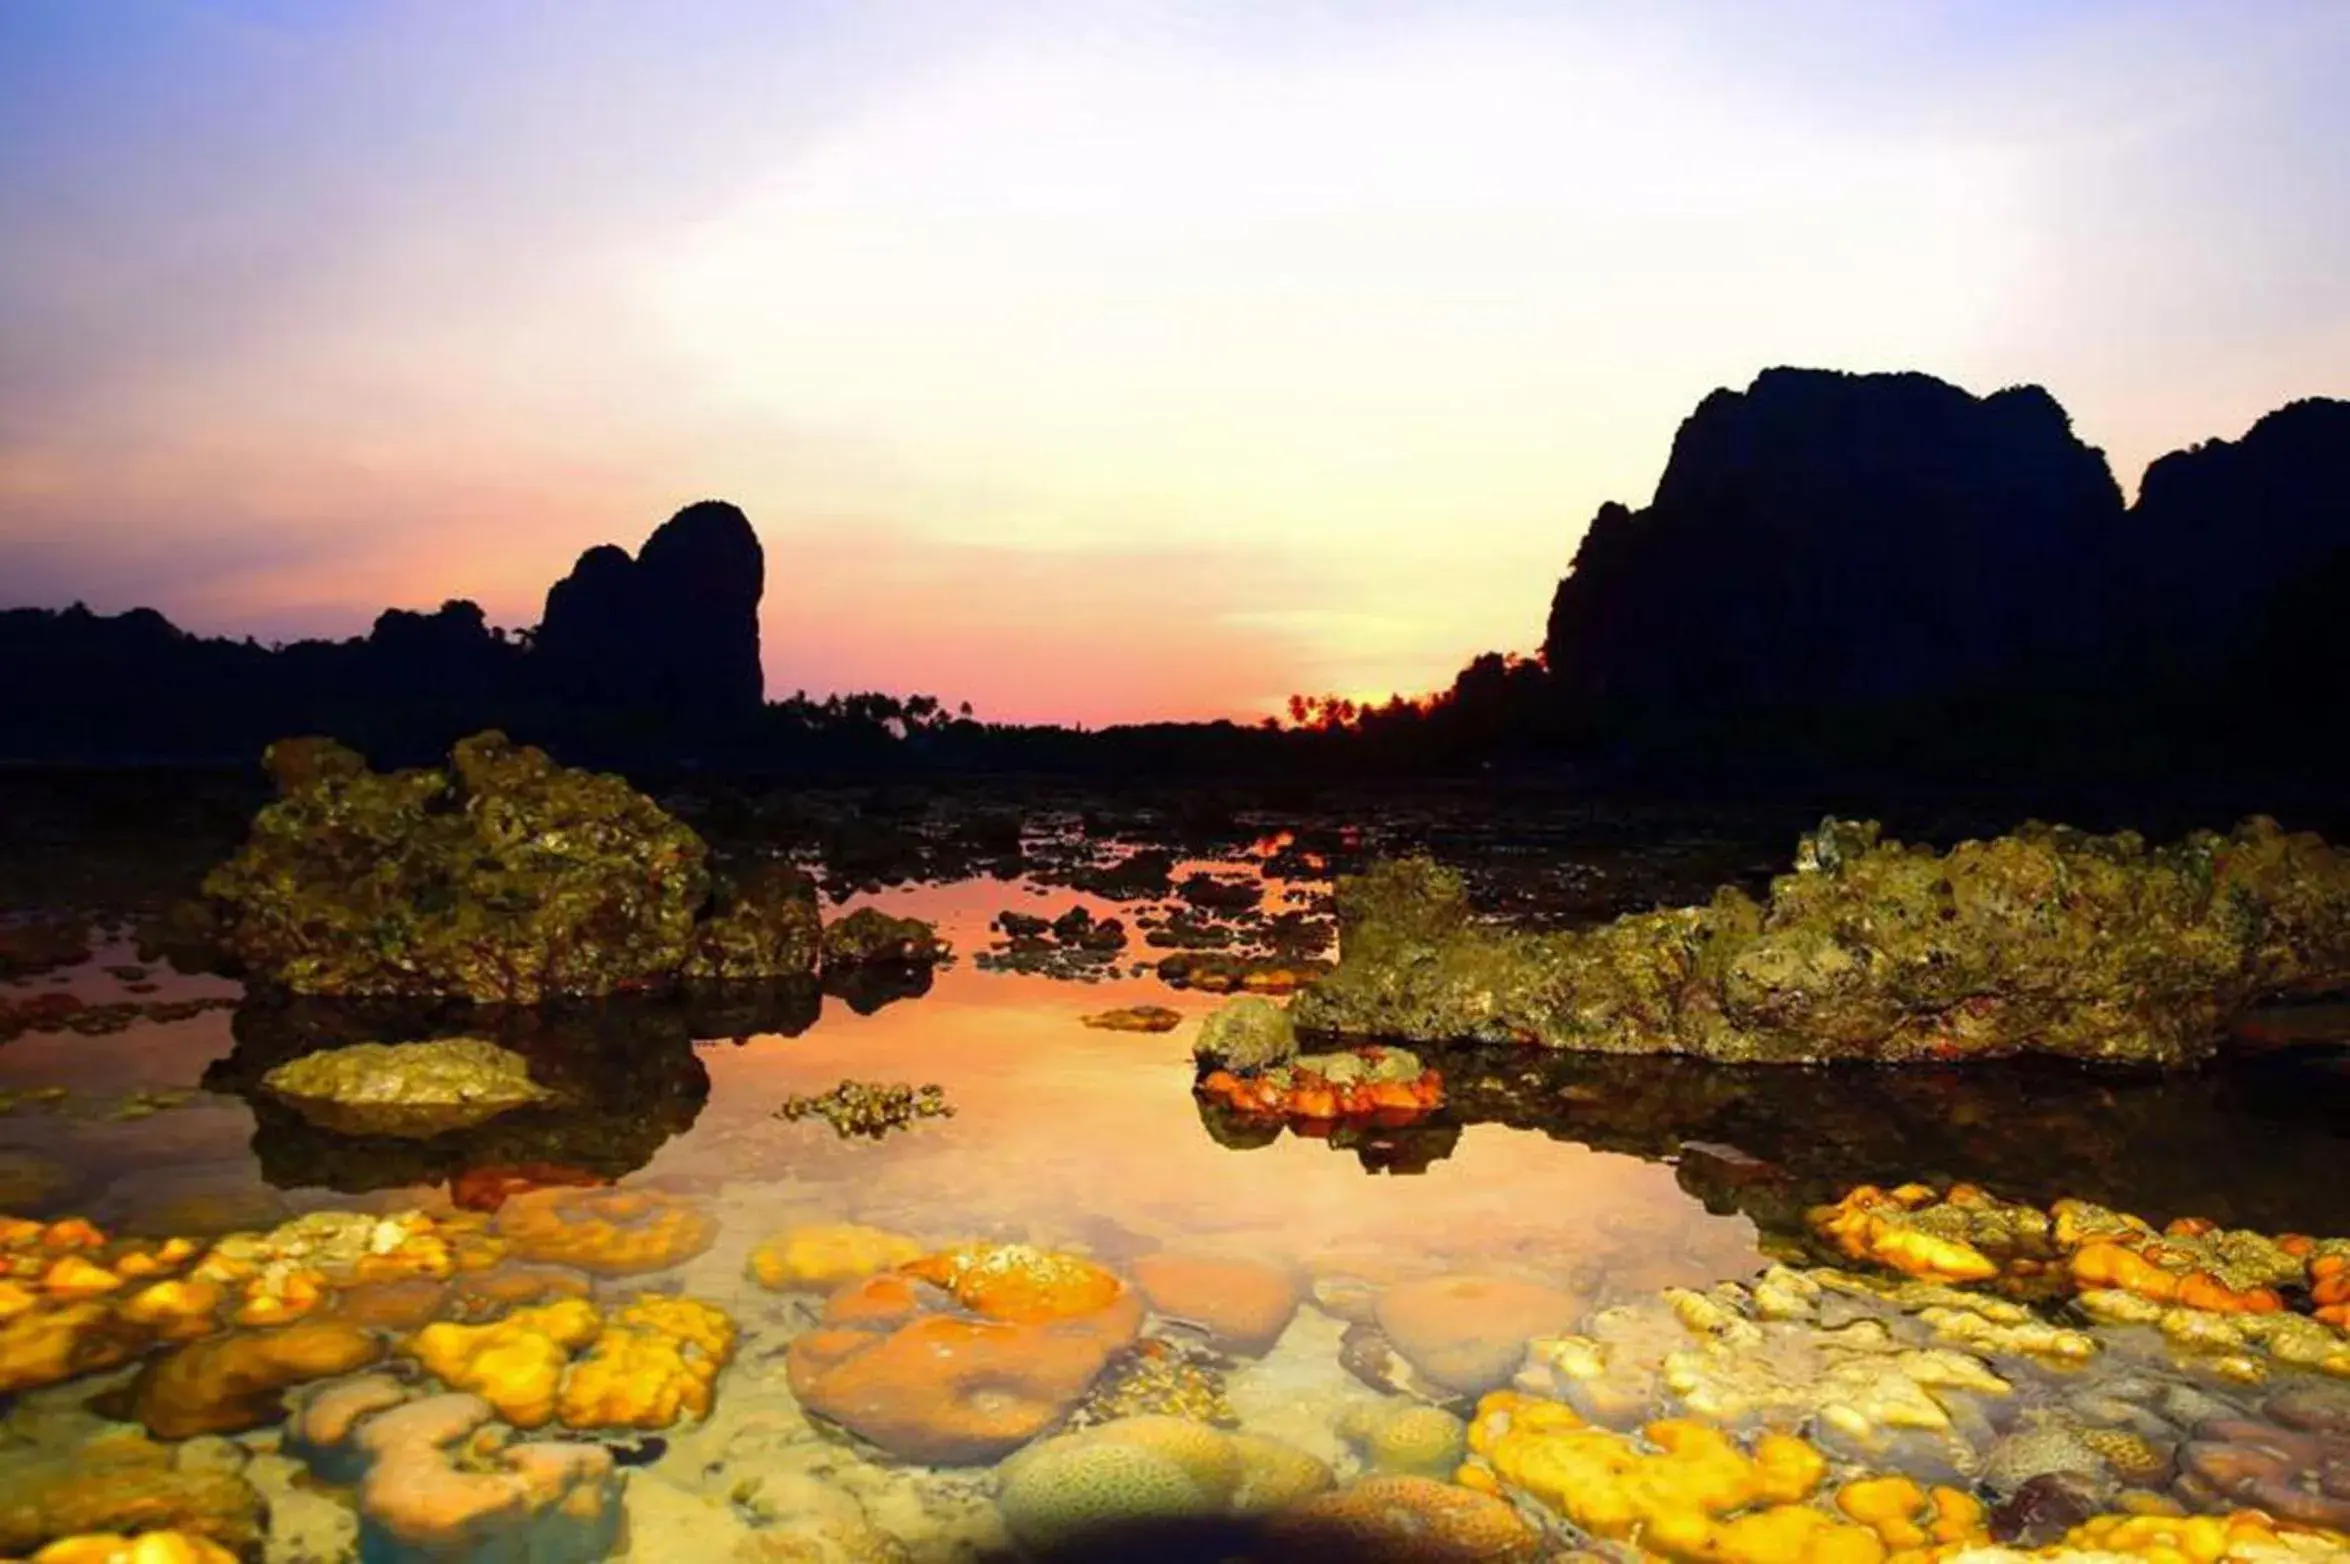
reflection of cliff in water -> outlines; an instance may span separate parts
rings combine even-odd
[[[1326,1137],[1374,1171],[1418,1171],[1450,1154],[1463,1127],[1494,1123],[1652,1160],[1677,1162],[1679,1182],[1717,1214],[1745,1213],[1767,1232],[1799,1232],[1805,1207],[1837,1198],[1856,1183],[1972,1181],[2003,1197],[2042,1204],[2070,1195],[2163,1221],[2187,1214],[2266,1231],[2335,1232],[2341,1225],[2339,1171],[2350,1144],[2350,1056],[2320,1048],[2287,1051],[2186,1075],[2105,1074],[2033,1059],[1954,1068],[1741,1068],[1676,1057],[1622,1057],[1497,1047],[1417,1051],[1445,1074],[1448,1102],[1435,1116],[1405,1129],[1339,1130]],[[1268,1144],[1284,1131],[1194,1098],[1210,1136],[1238,1150]]]
[[[712,987],[662,999],[620,999],[551,1007],[478,1007],[455,1003],[297,998],[246,1001],[232,1018],[234,1048],[205,1071],[204,1088],[245,1096],[256,1118],[253,1146],[264,1180],[278,1187],[324,1187],[347,1193],[451,1180],[472,1169],[526,1165],[559,1167],[607,1180],[642,1168],[666,1141],[691,1129],[710,1092],[709,1074],[695,1050],[696,1036],[744,1037],[806,1030],[821,1003],[811,984]],[[277,1065],[313,1052],[365,1042],[396,1043],[462,1035],[484,1038],[525,1056],[533,1080],[563,1095],[562,1103],[515,1109],[474,1127],[421,1139],[338,1133],[317,1127],[260,1086]]]

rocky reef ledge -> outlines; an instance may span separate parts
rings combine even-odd
[[[1794,870],[1773,879],[1766,904],[1726,886],[1705,906],[1640,913],[1589,929],[1534,934],[1490,925],[1473,916],[1461,877],[1426,858],[1387,862],[1336,886],[1341,962],[1293,1000],[1294,1024],[1311,1031],[1424,1042],[1513,1042],[1609,1053],[1678,1053],[1731,1062],[1948,1062],[2035,1053],[2093,1062],[2186,1066],[2212,1057],[2241,1013],[2265,998],[2350,989],[2350,853],[2257,816],[2224,835],[2207,831],[2155,850],[2132,831],[2104,837],[2036,823],[1991,840],[1963,842],[1945,854],[1883,838],[1876,823],[1829,820],[1799,843]]]
[[[179,935],[221,951],[256,985],[310,995],[460,999],[482,1004],[535,1005],[552,998],[662,991],[683,984],[745,984],[824,977],[828,984],[874,965],[926,968],[949,954],[927,925],[862,909],[825,928],[811,881],[783,862],[755,862],[734,873],[714,869],[704,840],[620,777],[565,767],[493,730],[458,741],[446,766],[375,773],[357,753],[322,737],[279,741],[263,757],[280,796],[258,813],[244,846],[205,878],[202,901],[181,910]]]

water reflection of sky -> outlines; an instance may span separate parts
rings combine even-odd
[[[1219,996],[1174,989],[1133,969],[1163,953],[1143,942],[1137,906],[1018,880],[975,879],[883,890],[826,910],[831,918],[862,904],[933,920],[958,953],[925,994],[861,1014],[834,997],[802,1033],[693,1043],[710,1093],[633,1143],[656,1150],[625,1179],[715,1197],[739,1226],[824,1217],[870,1220],[945,1240],[979,1233],[1102,1250],[1203,1244],[1372,1271],[1397,1264],[1519,1270],[1630,1291],[1745,1272],[1759,1259],[1756,1218],[1783,1224],[1851,1181],[1944,1175],[1981,1179],[2027,1200],[2080,1191],[2165,1217],[2196,1212],[2269,1226],[2339,1229],[2324,1190],[2350,1128],[2321,1110],[2350,1094],[2338,1073],[2268,1076],[2250,1071],[2129,1085],[2000,1065],[1960,1071],[1781,1072],[1739,1082],[1687,1061],[1522,1056],[1548,1074],[1527,1099],[1551,1108],[1530,1118],[1485,1096],[1450,1151],[1418,1172],[1373,1175],[1352,1150],[1292,1134],[1247,1150],[1210,1136],[1192,1099],[1191,1037]],[[111,1226],[249,1227],[305,1207],[437,1202],[447,1186],[271,1188],[262,1171],[255,1111],[243,1097],[202,1092],[187,1105],[126,1123],[110,1115],[128,1094],[195,1086],[241,1034],[226,1011],[108,1034],[32,1033],[0,1048],[0,1093],[64,1085],[67,1103],[0,1116],[0,1196],[46,1215],[77,1211]],[[1125,921],[1132,941],[1099,982],[980,968],[993,916],[1008,907],[1050,918],[1075,905]],[[941,1085],[956,1112],[874,1140],[841,1140],[822,1120],[774,1117],[786,1097],[823,1093],[844,1079]],[[1698,1200],[1689,1169],[1672,1165],[1685,1140],[1733,1142],[1821,1183],[1775,1197]],[[135,959],[114,943],[60,984],[45,976],[8,991],[20,998],[62,986],[87,1001],[234,994],[236,985],[157,970],[158,991],[131,997],[105,968]],[[1089,1029],[1083,1014],[1141,1002],[1176,1008],[1184,1023],[1161,1035]],[[2279,1040],[2341,1032],[2341,1015],[2314,1010],[2263,1023]],[[270,1177],[319,1177],[317,1152],[290,1152],[280,1120]],[[338,1164],[416,1177],[360,1146]],[[1265,905],[1279,911],[1317,887],[1273,881]],[[1475,1094],[1468,1062],[1448,1057],[1461,1101]]]
[[[1141,944],[1130,906],[1056,889],[1037,897],[1016,882],[976,880],[888,890],[850,902],[934,919],[961,955],[924,995],[862,1015],[829,998],[816,1025],[797,1036],[696,1043],[712,1089],[697,1118],[627,1179],[720,1197],[729,1211],[871,1219],[944,1238],[979,1232],[1095,1247],[1200,1242],[1282,1258],[1480,1265],[1638,1287],[1741,1271],[1754,1261],[1754,1228],[1744,1217],[1712,1217],[1677,1186],[1671,1166],[1492,1125],[1469,1126],[1450,1155],[1418,1175],[1370,1176],[1352,1153],[1296,1135],[1240,1152],[1209,1137],[1191,1100],[1190,1042],[1199,1016],[1222,1000],[1131,975],[1084,983],[979,968],[970,957],[989,943],[988,921],[1006,906],[1051,915],[1080,902],[1100,916],[1124,916],[1134,940],[1118,971],[1161,953]],[[32,1034],[0,1049],[0,1091],[65,1084],[68,1104],[0,1119],[10,1147],[61,1163],[74,1177],[47,1205],[113,1223],[148,1225],[164,1215],[242,1224],[279,1210],[445,1199],[442,1189],[382,1190],[366,1196],[266,1186],[254,1150],[255,1114],[241,1097],[213,1094],[133,1123],[106,1118],[111,1105],[133,1091],[192,1086],[233,1043],[230,1014],[221,1010],[108,1035]],[[772,1112],[789,1095],[821,1093],[845,1078],[941,1084],[956,1113],[875,1140],[841,1139],[821,1120],[781,1121]],[[1179,1009],[1185,1023],[1162,1035],[1098,1030],[1080,1024],[1084,1013],[1145,1001]],[[126,947],[107,947],[72,985],[92,1003],[122,995],[98,967],[133,959]],[[160,998],[230,991],[217,980],[178,978],[159,968]]]

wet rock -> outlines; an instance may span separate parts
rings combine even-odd
[[[439,996],[528,1004],[561,994],[599,994],[666,983],[683,967],[706,886],[703,845],[693,833],[618,778],[560,767],[540,751],[485,732],[457,743],[447,766],[378,775],[350,750],[323,739],[281,740],[265,757],[280,796],[257,815],[244,847],[205,878],[204,893],[220,922],[222,946],[256,976],[298,993]]]
[[[1083,1025],[1096,1029],[1153,1033],[1162,1033],[1174,1029],[1182,1020],[1182,1013],[1163,1006],[1138,1005],[1085,1015],[1080,1018]]]
[[[861,908],[824,927],[822,934],[822,961],[827,971],[873,964],[926,965],[942,959],[948,953],[931,925],[919,919],[894,917],[872,908]]]
[[[817,969],[822,949],[821,920],[813,882],[787,864],[766,863],[742,873],[721,877],[714,886],[710,908],[695,926],[683,976],[694,982],[765,981],[811,976]]]
[[[2130,832],[2103,838],[2039,824],[1940,854],[1882,839],[1875,824],[1829,820],[1799,844],[1796,871],[1773,880],[1767,904],[1726,887],[1706,906],[1633,915],[1593,929],[1544,934],[1495,931],[1473,920],[1461,876],[1424,859],[1394,863],[1340,883],[1341,966],[1300,993],[1292,1011],[1300,1028],[1428,1041],[1520,1042],[1614,1053],[1688,1053],[1733,1062],[1940,1061],[2043,1052],[2084,1060],[2182,1065],[2210,1056],[2241,1012],[2269,992],[2311,992],[2350,984],[2350,854],[2256,817],[2224,836],[2206,831],[2156,851]]]
[[[1247,996],[1230,1000],[1203,1018],[1192,1052],[1202,1069],[1253,1073],[1290,1062],[1298,1054],[1298,1040],[1288,1012],[1265,998]]]
[[[527,1060],[486,1040],[468,1037],[399,1044],[360,1044],[305,1056],[269,1071],[261,1084],[313,1124],[336,1133],[421,1138],[471,1128],[512,1109],[556,1101],[559,1095],[532,1081]]]

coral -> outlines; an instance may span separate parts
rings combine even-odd
[[[494,1409],[478,1397],[448,1393],[374,1413],[359,1424],[354,1439],[367,1466],[358,1488],[362,1557],[374,1564],[498,1564],[517,1559],[597,1559],[606,1556],[618,1538],[621,1484],[609,1450],[599,1445],[552,1443],[496,1443],[481,1434]]]
[[[665,1270],[706,1250],[717,1235],[717,1222],[695,1205],[655,1191],[554,1187],[523,1192],[510,1198],[496,1214],[497,1231],[517,1254],[529,1259],[557,1262],[602,1275],[630,1275]]]
[[[1240,1462],[1240,1478],[1229,1507],[1236,1516],[1260,1516],[1278,1513],[1331,1488],[1335,1478],[1329,1466],[1316,1456],[1282,1440],[1244,1430],[1235,1430],[1226,1435]]]
[[[1253,1074],[1292,1062],[1298,1052],[1298,1040],[1287,1011],[1264,998],[1251,996],[1229,1000],[1202,1019],[1193,1047],[1193,1056],[1203,1070]]]
[[[695,913],[706,893],[705,847],[693,833],[618,778],[558,767],[541,752],[486,732],[458,742],[445,768],[372,774],[359,756],[323,738],[280,741],[264,756],[280,796],[256,815],[246,844],[203,882],[224,949],[259,976],[296,992],[362,995],[438,995],[531,1005],[556,994],[601,994],[665,982],[685,963]]]
[[[1807,1274],[1774,1267],[1750,1289],[1727,1283],[1700,1293],[1680,1289],[1599,1312],[1581,1336],[1537,1339],[1530,1345],[1517,1387],[1563,1400],[1585,1417],[1615,1429],[1635,1426],[1661,1412],[1708,1421],[1738,1432],[1806,1428],[1831,1453],[1937,1476],[1972,1479],[1991,1433],[1991,1411],[2011,1401],[2014,1388],[1977,1358],[1948,1348],[1919,1348],[1899,1338],[1883,1319],[1864,1316],[1826,1327],[1815,1312],[1822,1290]]]
[[[936,1252],[900,1266],[902,1272],[946,1290],[961,1306],[984,1318],[1015,1323],[1034,1323],[1097,1314],[1126,1295],[1125,1285],[1114,1275],[1088,1260],[1020,1244],[971,1243]]]
[[[1450,1391],[1473,1394],[1507,1384],[1524,1358],[1528,1341],[1570,1330],[1584,1310],[1583,1300],[1556,1288],[1503,1277],[1451,1275],[1393,1285],[1382,1292],[1376,1304],[1377,1323],[1392,1345],[1427,1378]]]
[[[2180,1493],[2208,1505],[2242,1505],[2300,1525],[2350,1532],[2350,1435],[2317,1433],[2248,1420],[2215,1420],[2202,1425],[2178,1453]]]
[[[1348,1051],[1299,1058],[1244,1077],[1224,1069],[1209,1070],[1194,1087],[1199,1096],[1248,1117],[1289,1121],[1303,1128],[1362,1120],[1390,1128],[1409,1124],[1444,1105],[1443,1076],[1403,1049],[1368,1045]]]
[[[113,1533],[88,1534],[57,1540],[34,1554],[28,1564],[238,1564],[236,1555],[207,1538],[178,1530],[151,1531],[134,1537]]]
[[[717,1375],[732,1358],[736,1337],[734,1324],[721,1310],[696,1300],[645,1295],[620,1310],[563,1379],[557,1414],[566,1425],[579,1428],[667,1428],[682,1416],[705,1417],[710,1411]]]
[[[787,1350],[788,1383],[804,1407],[901,1457],[949,1465],[993,1461],[1046,1429],[1077,1404],[1114,1353],[1134,1339],[1143,1313],[1139,1297],[1089,1262],[1014,1246],[967,1246],[844,1287],[832,1295],[815,1325],[793,1338]]]
[[[380,1359],[385,1348],[371,1332],[345,1322],[315,1318],[272,1329],[238,1332],[192,1341],[147,1364],[119,1397],[124,1412],[158,1437],[183,1440],[200,1434],[238,1432],[272,1423],[283,1415],[283,1393],[293,1386],[350,1372]]]
[[[69,1458],[14,1469],[0,1495],[0,1556],[19,1557],[58,1540],[85,1534],[175,1530],[239,1551],[258,1545],[265,1526],[265,1508],[256,1490],[234,1471],[176,1468],[169,1449],[135,1435],[104,1437],[76,1449]]]
[[[1461,877],[1424,859],[1388,864],[1336,884],[1341,964],[1297,995],[1292,1017],[1301,1029],[1419,1041],[1535,1042],[1549,1047],[1627,1053],[1683,1052],[1733,1062],[1934,1061],[2042,1052],[2078,1059],[2185,1065],[2209,1056],[2252,1002],[2276,991],[2317,992],[2350,979],[2350,855],[2256,817],[2224,836],[2204,831],[2157,851],[2130,832],[2104,838],[2037,824],[1940,854],[1882,839],[1875,825],[1829,820],[1798,844],[1795,870],[1774,880],[1765,905],[1727,887],[1705,907],[1635,914],[1595,928],[1542,934],[1493,929],[1474,920]]]
[[[1447,1477],[1459,1466],[1465,1451],[1465,1423],[1442,1408],[1408,1401],[1350,1405],[1341,1415],[1335,1428],[1356,1450],[1370,1470],[1381,1473]]]
[[[1176,1416],[1195,1422],[1226,1426],[1238,1422],[1226,1396],[1222,1359],[1215,1354],[1160,1338],[1144,1337],[1115,1357],[1065,1423],[1071,1430],[1144,1414]]]
[[[1042,1553],[1078,1545],[1112,1543],[1123,1534],[1142,1536],[1153,1524],[1204,1523],[1268,1513],[1329,1487],[1329,1470],[1311,1456],[1273,1439],[1229,1434],[1197,1422],[1175,1417],[1135,1416],[1048,1438],[1017,1452],[1000,1467],[997,1504],[1008,1529],[1024,1546]]]
[[[1485,1396],[1470,1427],[1469,1443],[1495,1486],[1526,1493],[1597,1539],[1636,1543],[1649,1553],[1680,1561],[1810,1561],[1879,1560],[1886,1541],[1920,1532],[1955,1541],[1980,1527],[1981,1507],[1954,1489],[1938,1489],[1930,1498],[1910,1484],[1861,1490],[1841,1517],[1809,1504],[1827,1478],[1828,1462],[1813,1446],[1789,1434],[1765,1432],[1748,1455],[1719,1429],[1682,1419],[1648,1424],[1638,1439],[1588,1427],[1570,1408],[1509,1392]]]
[[[306,1055],[270,1070],[262,1079],[263,1088],[289,1104],[308,1122],[334,1133],[422,1138],[469,1128],[513,1109],[557,1100],[557,1094],[533,1081],[525,1058],[481,1038],[456,1037],[409,1043],[362,1043]]]
[[[793,1122],[812,1115],[824,1118],[841,1138],[859,1135],[877,1140],[891,1131],[908,1127],[919,1118],[952,1117],[955,1109],[945,1101],[942,1086],[843,1080],[824,1094],[791,1096],[776,1110],[774,1117]]]
[[[753,1250],[748,1263],[750,1276],[766,1289],[829,1292],[840,1285],[919,1259],[925,1250],[914,1238],[851,1222],[801,1225],[770,1237]]]
[[[427,1325],[402,1348],[447,1385],[476,1393],[512,1425],[525,1429],[539,1428],[554,1417],[563,1376],[573,1352],[596,1339],[603,1324],[594,1306],[579,1298],[519,1310],[491,1324],[469,1326],[445,1321]]]
[[[1283,1269],[1260,1261],[1162,1253],[1141,1257],[1132,1263],[1132,1276],[1155,1312],[1201,1326],[1215,1345],[1230,1351],[1253,1355],[1268,1351],[1294,1316],[1300,1297],[1296,1278]]]
[[[356,1442],[357,1428],[366,1418],[409,1401],[413,1393],[402,1381],[388,1374],[374,1373],[316,1386],[303,1395],[286,1420],[284,1447],[288,1454],[304,1462],[320,1480],[341,1485],[356,1482],[364,1471],[365,1459]]]
[[[1847,1258],[1872,1262],[1927,1281],[1962,1283],[1987,1281],[2007,1274],[2034,1276],[2054,1261],[2049,1218],[2033,1208],[1999,1202],[1973,1186],[1961,1184],[1942,1197],[1924,1185],[1905,1185],[1889,1192],[1867,1184],[1853,1189],[1836,1205],[1809,1212],[1809,1222]]]
[[[590,1169],[550,1163],[490,1164],[467,1168],[451,1181],[451,1200],[460,1210],[494,1214],[512,1197],[527,1190],[557,1187],[588,1188],[607,1186],[612,1180]]]
[[[1155,1522],[1200,1521],[1223,1515],[1229,1495],[1208,1493],[1182,1463],[1145,1444],[1093,1439],[1092,1431],[1045,1440],[1003,1463],[996,1502],[1008,1530],[1026,1547],[1043,1552],[1116,1535],[1122,1528]]]
[[[1421,1477],[1385,1475],[1365,1478],[1340,1489],[1309,1498],[1278,1513],[1266,1527],[1265,1540],[1271,1557],[1337,1563],[1371,1558],[1401,1564],[1496,1564],[1539,1557],[1540,1537],[1508,1504],[1486,1493]]]
[[[1161,1033],[1173,1030],[1182,1020],[1181,1012],[1162,1006],[1144,1004],[1122,1007],[1080,1016],[1081,1025],[1097,1029],[1132,1032]]]

